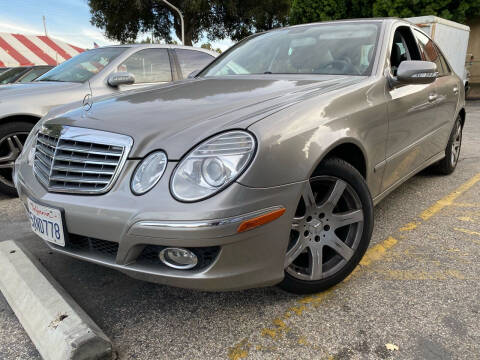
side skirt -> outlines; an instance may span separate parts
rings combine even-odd
[[[372,199],[375,206],[376,205],[395,189],[407,180],[429,166],[441,160],[445,157],[445,151],[442,151],[429,159],[423,163],[418,167],[399,180],[381,193]]]

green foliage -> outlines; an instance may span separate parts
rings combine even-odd
[[[347,10],[347,4],[348,0],[293,0],[290,12],[289,21],[292,24],[297,24],[340,19],[350,17]]]
[[[408,17],[428,15],[434,15],[457,22],[464,23],[468,20],[480,15],[480,0],[366,0],[293,0],[290,13],[290,24],[296,24],[320,21],[350,18],[381,17]]]
[[[201,45],[201,48],[206,49],[212,51],[216,51],[218,53],[222,53],[222,50],[219,48],[214,49],[211,44],[212,43],[205,43]]]
[[[190,45],[205,36],[211,41],[228,37],[238,40],[245,36],[258,31],[267,30],[285,24],[290,7],[290,0],[169,0],[172,4],[180,9],[184,17],[185,23],[185,44]],[[91,14],[91,23],[104,30],[107,37],[123,42],[135,41],[138,33],[147,32],[153,32],[154,37],[163,39],[169,43],[172,39],[171,32],[173,28],[178,38],[181,38],[181,23],[178,14],[169,7],[161,0],[88,0]]]
[[[480,15],[480,0],[459,1],[445,0],[377,0],[373,5],[373,16],[386,16],[407,17],[429,15],[435,15],[450,20],[463,23],[470,19]]]

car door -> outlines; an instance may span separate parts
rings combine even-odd
[[[211,55],[204,52],[195,50],[179,49],[177,47],[174,51],[177,61],[179,67],[178,72],[180,74],[179,78],[187,78],[189,74],[195,71],[201,70],[213,60],[216,59]]]
[[[437,127],[435,123],[435,108],[437,103],[436,84],[400,84],[391,82],[386,91],[389,127],[387,143],[386,166],[382,184],[382,191],[390,188],[416,170],[426,161],[435,154],[436,149],[433,149],[429,142],[432,134]],[[389,62],[386,72],[388,76],[394,79],[396,75],[396,71],[401,62],[407,60],[422,60],[417,43],[410,26],[400,25],[395,30],[390,42],[390,51]]]
[[[131,85],[123,85],[118,88],[121,91],[149,86],[157,84],[167,83],[173,81],[172,67],[169,54],[167,48],[153,48],[140,50],[133,54],[118,66],[117,71],[128,72],[134,75],[135,79],[135,83]]]
[[[437,153],[444,151],[455,119],[457,103],[461,85],[456,78],[445,58],[436,44],[425,34],[415,28],[414,33],[420,48],[422,59],[436,63],[438,73],[438,77],[435,82],[437,91],[435,125],[438,129],[435,136],[432,137],[431,143]]]

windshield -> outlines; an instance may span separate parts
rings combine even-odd
[[[26,70],[27,69],[23,67],[19,67],[17,68],[13,68],[6,71],[0,74],[0,84],[6,84],[10,83],[14,81],[23,74]]]
[[[370,75],[378,41],[380,22],[346,22],[331,24],[319,24],[295,27],[263,33],[249,38],[239,43],[207,67],[199,76],[212,77],[230,75],[268,74],[327,74],[350,75]]]
[[[119,47],[108,47],[106,48],[100,48],[84,52],[76,56],[56,67],[37,79],[36,81],[48,81],[71,82],[84,82],[88,80],[93,76],[101,71],[114,59],[125,50],[125,48]]]

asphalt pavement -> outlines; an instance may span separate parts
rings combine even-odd
[[[425,171],[406,182],[375,208],[375,228],[369,251],[353,275],[331,290],[310,296],[298,296],[286,293],[276,287],[224,293],[211,293],[180,289],[137,281],[113,270],[52,253],[40,239],[31,234],[23,207],[18,200],[0,196],[0,240],[16,239],[39,258],[42,263],[112,340],[120,359],[336,359],[480,359],[480,282],[480,103],[472,103],[468,106],[462,153],[456,172],[449,176],[438,176]],[[0,294],[0,359],[37,359],[39,355],[3,297]]]

